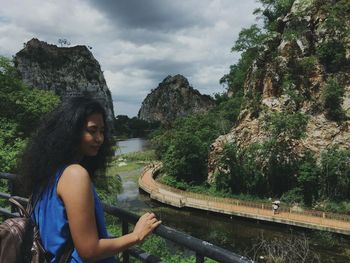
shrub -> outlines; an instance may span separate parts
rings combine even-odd
[[[322,43],[319,47],[317,51],[317,54],[321,63],[325,67],[326,71],[330,73],[334,73],[342,70],[342,68],[346,66],[347,62],[346,55],[346,49],[344,43],[339,40],[336,40],[332,39],[334,40],[329,40]]]
[[[300,139],[304,135],[308,119],[308,118],[305,114],[301,113],[275,112],[265,117],[265,129],[271,132],[273,138],[284,136],[286,140],[287,139]]]
[[[343,120],[345,118],[345,114],[342,108],[343,99],[344,93],[344,87],[340,85],[338,81],[334,79],[331,78],[327,80],[325,88],[323,94],[323,102],[324,110],[326,111],[326,115],[330,120],[339,121]]]
[[[310,57],[305,57],[301,58],[298,62],[298,64],[300,71],[303,75],[310,76],[310,74],[314,71],[316,66],[318,62],[317,57],[315,56],[308,56]]]
[[[283,94],[285,94],[289,96],[294,103],[294,105],[292,104],[288,105],[287,109],[285,110],[289,111],[293,111],[298,109],[301,107],[304,100],[304,97],[300,94],[299,90],[297,90],[295,89],[296,85],[294,84],[292,80],[289,79],[289,76],[288,76],[284,78],[282,82],[282,86]]]
[[[298,188],[294,188],[282,194],[281,199],[281,201],[285,202],[285,203],[293,205],[296,204],[303,204],[303,196],[302,191],[301,189],[297,187]]]
[[[271,240],[266,240],[262,235],[252,249],[254,253],[253,260],[260,260],[262,257],[266,259],[266,262],[277,263],[286,263],[305,262],[314,263],[321,262],[320,256],[311,250],[311,241],[304,236],[300,236],[294,235],[291,237],[287,237],[275,238]]]

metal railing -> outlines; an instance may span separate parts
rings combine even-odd
[[[196,263],[202,263],[206,257],[224,263],[254,263],[254,261],[217,246],[184,233],[161,224],[153,233],[156,235],[173,242],[180,246],[190,250],[194,252],[196,257]],[[103,203],[104,211],[109,214],[120,219],[122,227],[122,235],[129,233],[129,224],[135,225],[140,216],[114,206]],[[147,262],[156,263],[166,262],[156,256],[150,254],[137,247],[132,247],[127,249],[122,253],[123,263],[128,263],[130,256],[137,258],[142,262]],[[0,173],[0,179],[7,179],[9,183],[9,193],[0,192],[0,198],[7,199],[13,196],[13,181],[16,177],[16,175],[5,173]],[[13,211],[14,209],[9,210],[0,207],[0,215],[7,217],[14,217],[19,215]],[[28,202],[28,199],[20,197],[16,197],[14,198],[23,203]]]

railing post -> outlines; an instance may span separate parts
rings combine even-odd
[[[122,220],[122,235],[125,235],[129,233],[128,224],[128,222],[124,220]],[[129,263],[129,254],[125,251],[124,250],[122,254],[123,258],[123,263]]]
[[[197,253],[196,254],[196,263],[204,263],[204,257],[201,255]]]
[[[15,195],[14,194],[14,188],[13,181],[11,180],[7,180],[8,186],[8,190],[11,196]],[[15,213],[16,212],[15,205],[11,203],[11,213]]]

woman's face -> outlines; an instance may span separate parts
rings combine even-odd
[[[104,140],[104,123],[102,114],[97,113],[89,116],[87,118],[85,122],[82,134],[80,145],[80,153],[85,156],[96,156]]]

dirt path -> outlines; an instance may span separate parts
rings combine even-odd
[[[262,220],[315,229],[324,230],[350,235],[350,219],[345,214],[343,220],[333,219],[330,214],[325,213],[318,211],[313,211],[313,213],[300,211],[294,211],[287,209],[283,209],[277,214],[273,214],[272,207],[261,204],[249,202],[244,202],[232,199],[217,198],[183,191],[158,183],[153,179],[153,175],[156,170],[159,169],[159,166],[149,166],[144,169],[139,179],[139,185],[142,189],[150,194],[151,198],[167,204],[179,207],[189,207],[226,214],[229,214]]]

